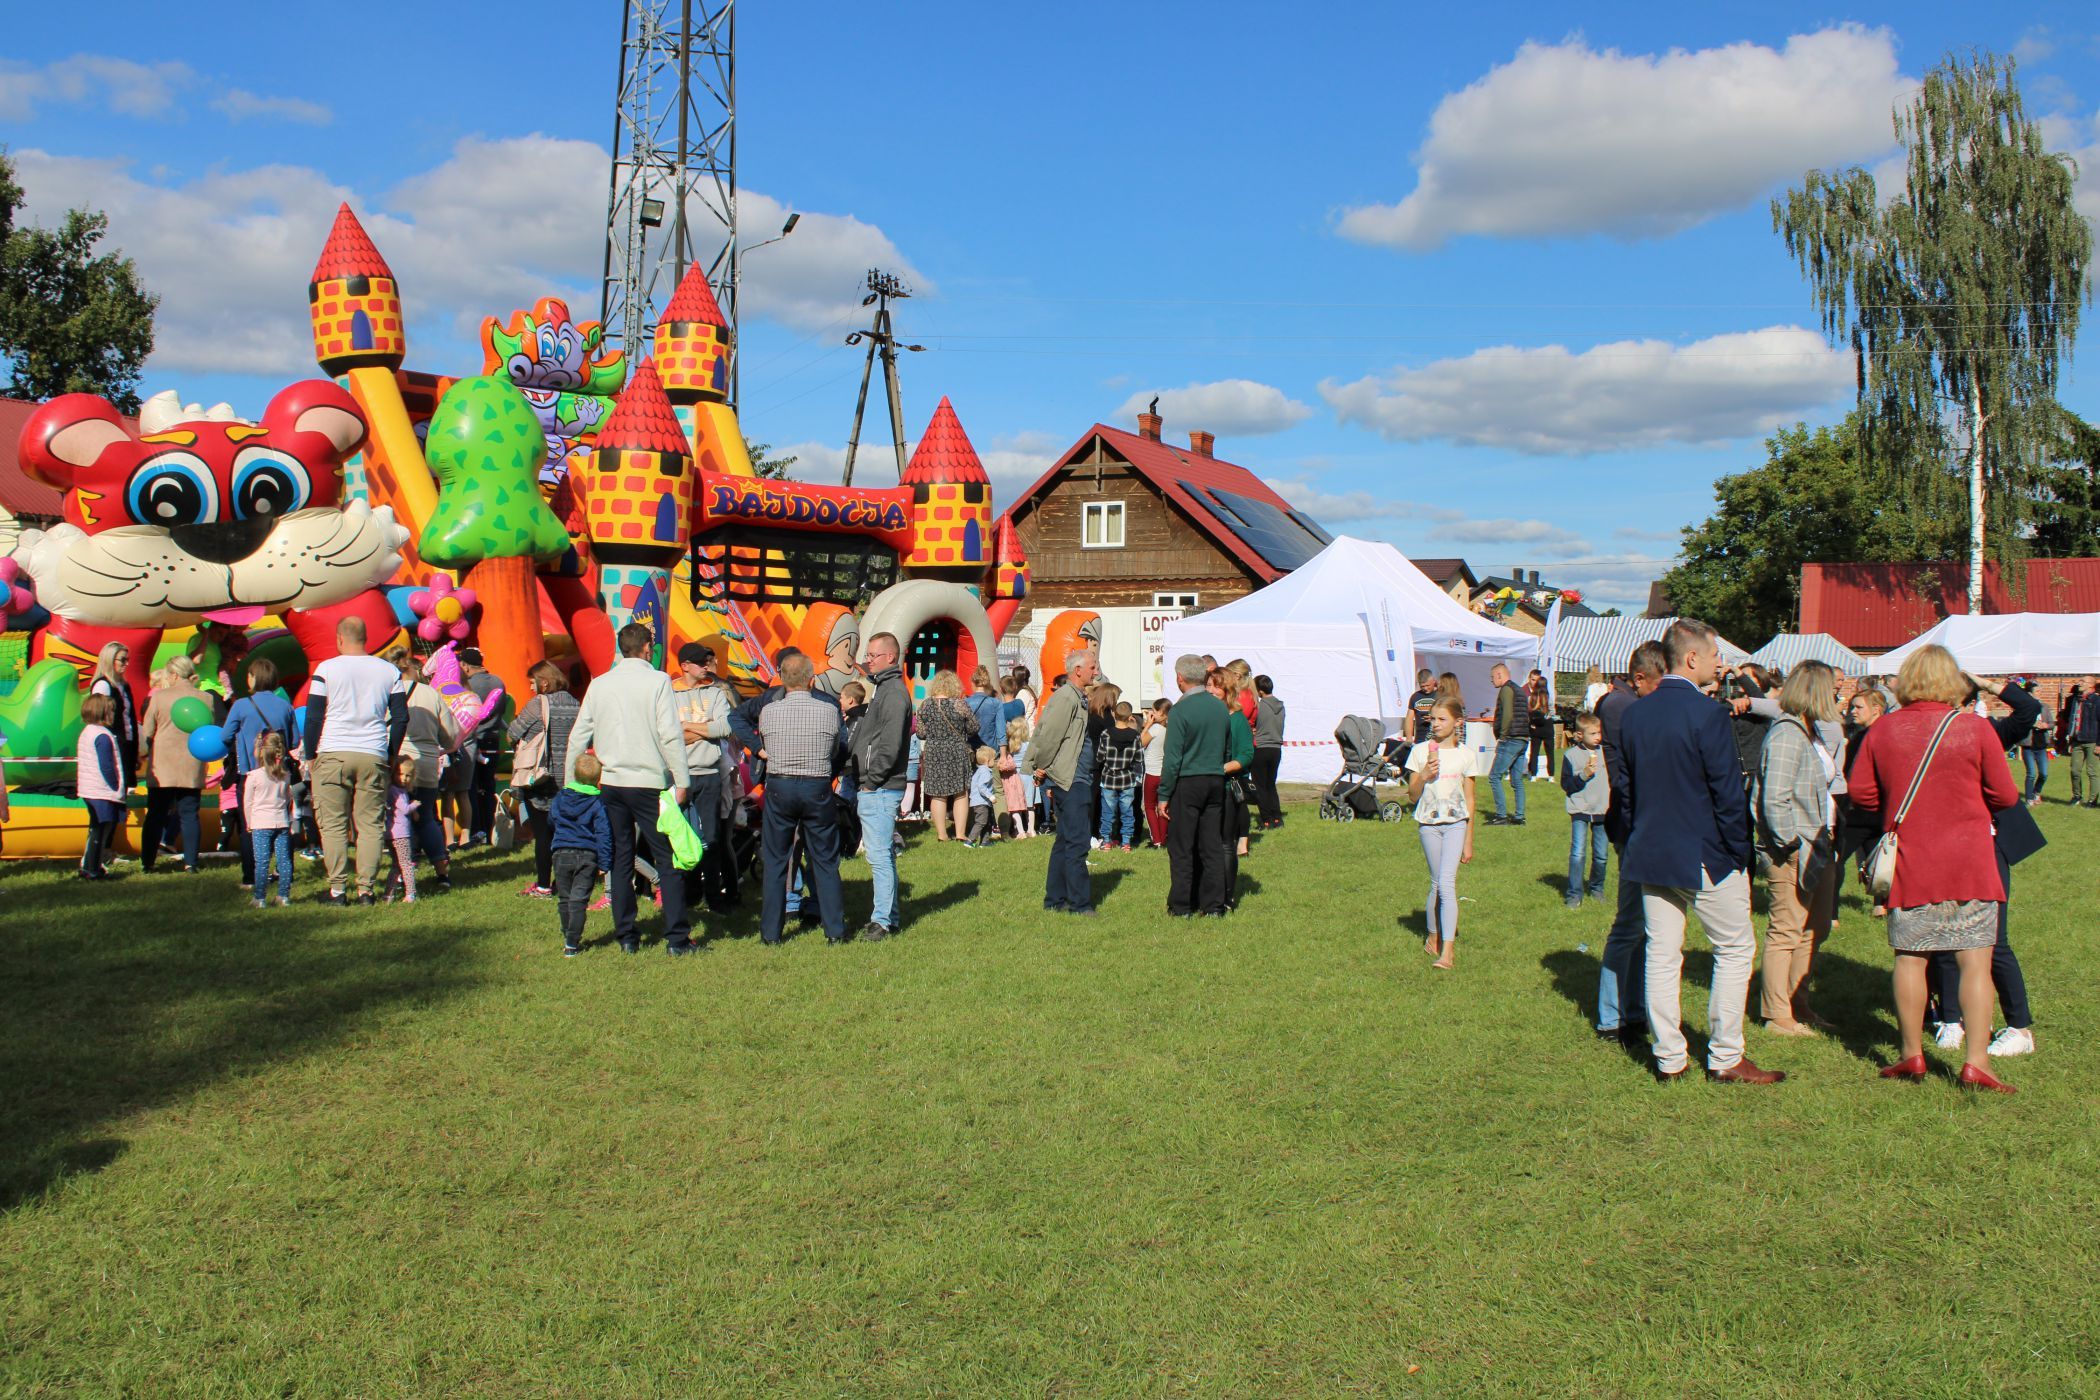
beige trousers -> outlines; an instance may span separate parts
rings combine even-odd
[[[1827,850],[1816,885],[1805,888],[1801,885],[1799,854],[1775,867],[1768,878],[1769,918],[1762,968],[1762,1016],[1766,1022],[1790,1027],[1807,1013],[1806,983],[1815,952],[1829,932],[1836,908],[1837,886],[1836,867]],[[1818,846],[1829,847],[1829,836],[1819,838]]]
[[[324,860],[331,891],[346,891],[354,826],[357,894],[372,894],[386,843],[384,824],[388,777],[386,761],[381,756],[357,752],[333,751],[317,755],[312,765],[311,780],[316,823],[321,833]]]

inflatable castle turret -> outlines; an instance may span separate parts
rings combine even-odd
[[[360,367],[382,367],[390,372],[401,368],[407,348],[399,290],[394,275],[347,204],[341,206],[309,282],[310,314],[316,357],[323,371],[332,376]]]
[[[911,492],[912,537],[910,547],[899,561],[900,572],[907,577],[931,578],[981,585],[991,560],[992,530],[991,491],[988,477],[948,398],[942,398],[899,482]]]
[[[652,361],[644,362],[630,379],[598,433],[595,452],[576,472],[585,508],[588,533],[600,570],[598,600],[615,628],[637,619],[650,625],[658,639],[665,636],[665,606],[672,568],[685,552],[690,537],[695,475],[687,442]]]

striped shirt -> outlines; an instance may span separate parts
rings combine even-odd
[[[837,706],[805,690],[789,690],[762,708],[757,727],[766,756],[767,773],[772,776],[831,779],[837,772],[842,749],[842,720]]]

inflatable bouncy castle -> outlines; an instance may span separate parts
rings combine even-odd
[[[811,656],[834,691],[871,634],[890,631],[903,641],[911,680],[986,660],[1028,589],[1027,564],[1010,526],[994,527],[989,480],[950,402],[942,399],[897,487],[839,488],[758,477],[724,387],[732,344],[703,272],[685,275],[636,365],[554,297],[483,323],[480,373],[459,377],[408,369],[402,287],[347,204],[340,209],[307,287],[316,362],[328,377],[283,389],[256,423],[157,394],[132,432],[104,400],[70,394],[41,407],[23,431],[26,469],[65,493],[65,522],[46,532],[27,531],[0,571],[0,732],[10,785],[44,794],[13,805],[7,855],[77,852],[80,806],[66,793],[79,726],[79,698],[105,645],[122,643],[135,702],[143,707],[153,670],[171,654],[191,654],[208,688],[229,699],[244,686],[243,655],[269,655],[295,702],[346,614],[365,619],[372,651],[414,639],[478,647],[510,697],[530,695],[527,671],[544,658],[566,664],[580,686],[611,665],[616,628],[635,619],[651,626],[662,663],[687,641],[708,641],[733,685],[751,692],[773,680],[773,654],[792,643]],[[24,815],[48,803],[66,807],[50,839],[20,840]],[[210,753],[215,733],[193,734],[193,753]]]

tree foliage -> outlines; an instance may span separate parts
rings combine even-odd
[[[2025,116],[2012,59],[1976,53],[1965,60],[1949,58],[1927,76],[1915,101],[1895,113],[1895,134],[1906,150],[1905,186],[1886,200],[1867,170],[1816,171],[1772,205],[1774,225],[1811,284],[1827,335],[1847,338],[1858,356],[1861,426],[1877,456],[1894,464],[1905,477],[1939,470],[1943,427],[1952,420],[1968,468],[1972,607],[1979,609],[1987,519],[1992,502],[2017,526],[2057,388],[2059,367],[2076,335],[2092,232],[2072,204],[2076,163],[2045,148],[2039,126]]]
[[[1704,619],[1740,644],[1753,647],[1777,632],[1794,630],[1799,610],[1801,565],[1811,561],[1890,562],[1939,559],[1958,556],[1966,530],[1966,508],[1948,473],[1908,480],[1869,452],[1858,412],[1836,427],[1796,425],[1768,438],[1766,463],[1715,483],[1716,509],[1707,520],[1685,529],[1681,563],[1663,578],[1675,611]]]
[[[789,470],[800,460],[797,455],[789,454],[777,458],[770,455],[772,451],[770,443],[749,441],[748,437],[745,442],[747,455],[757,476],[763,478],[783,480],[789,479]]]
[[[0,153],[0,355],[11,371],[6,391],[21,398],[42,399],[71,391],[105,395],[123,412],[135,414],[140,403],[136,386],[153,344],[153,315],[159,299],[144,290],[132,261],[116,252],[94,252],[108,225],[105,215],[81,209],[70,210],[56,229],[12,226],[23,197],[9,161]]]
[[[2067,410],[2057,409],[2041,463],[2034,473],[2027,505],[2029,525],[2022,542],[2029,553],[2041,557],[2089,557],[2100,554],[2100,431]]]

